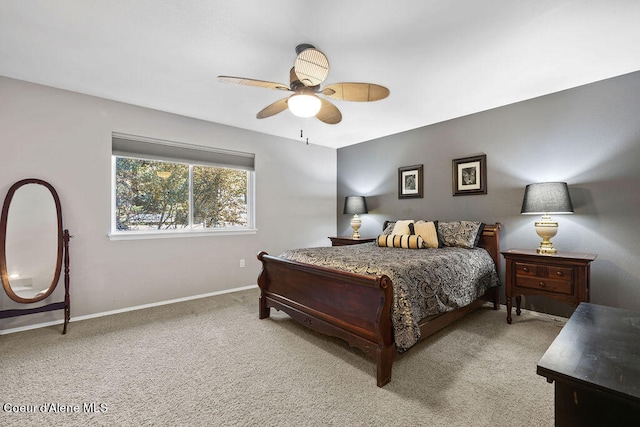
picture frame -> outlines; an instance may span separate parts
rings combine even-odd
[[[398,168],[398,199],[423,198],[423,164],[408,166]]]
[[[453,196],[483,194],[487,194],[487,182],[486,155],[481,155],[473,156],[453,160],[452,169]]]

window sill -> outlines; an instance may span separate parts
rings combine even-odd
[[[108,236],[111,241],[122,240],[137,240],[152,239],[196,237],[200,237],[230,235],[241,235],[256,234],[258,230],[256,229],[242,229],[238,230],[230,229],[224,229],[222,230],[215,230],[177,231],[134,231],[113,233],[109,233]]]

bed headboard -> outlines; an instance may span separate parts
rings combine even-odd
[[[496,267],[496,271],[500,272],[500,235],[501,223],[497,222],[493,224],[485,224],[478,246],[487,250],[494,261]],[[386,229],[388,224],[394,221],[384,221],[383,226],[383,230]]]
[[[478,246],[483,248],[487,250],[493,259],[496,266],[496,271],[500,274],[500,261],[501,257],[500,248],[500,235],[501,223],[498,222],[494,224],[485,224],[485,226],[482,235],[478,244]]]

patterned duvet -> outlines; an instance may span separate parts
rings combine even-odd
[[[381,247],[368,243],[357,245],[298,249],[284,251],[279,257],[299,262],[351,272],[364,275],[386,275],[393,281],[393,301],[391,312],[396,347],[399,352],[405,352],[420,339],[419,321],[428,316],[460,308],[470,304],[492,287],[500,285],[492,258],[486,250],[479,248],[469,249],[449,247],[434,249],[408,249]]]

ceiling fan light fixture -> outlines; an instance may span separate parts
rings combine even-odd
[[[325,97],[339,100],[359,102],[368,102],[380,100],[389,96],[389,89],[383,86],[371,83],[355,82],[345,82],[331,84],[323,88],[319,87],[325,80],[329,71],[329,63],[326,55],[312,45],[304,43],[296,47],[296,61],[289,73],[289,85],[273,82],[242,77],[224,76],[218,76],[218,80],[222,82],[286,91],[293,95],[276,101],[259,111],[256,115],[256,119],[264,119],[280,113],[288,108],[294,116],[306,118],[314,117],[326,124],[334,125],[341,122],[342,116],[340,110]]]
[[[297,94],[292,96],[288,100],[288,107],[292,114],[299,117],[313,117],[317,115],[321,108],[322,102],[317,96],[308,94]]]

